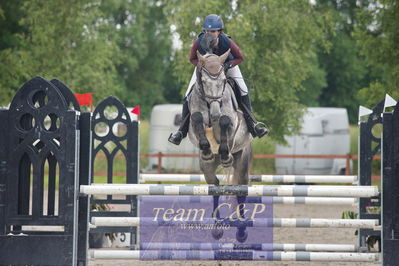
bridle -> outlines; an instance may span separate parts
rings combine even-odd
[[[208,105],[208,108],[211,103],[217,101],[222,107],[222,99],[224,95],[227,79],[224,79],[222,94],[218,96],[207,95],[204,90],[201,77],[202,77],[202,69],[207,75],[207,76],[214,80],[218,79],[220,75],[224,70],[223,66],[221,65],[217,73],[215,74],[210,73],[208,70],[199,63],[197,66],[197,82],[199,89],[200,94],[202,98],[206,100],[206,101]]]

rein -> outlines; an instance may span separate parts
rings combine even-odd
[[[222,103],[222,101],[221,100],[224,95],[227,79],[224,80],[223,89],[222,94],[219,96],[215,96],[207,95],[204,90],[201,78],[202,76],[202,69],[207,75],[207,76],[214,80],[217,80],[222,72],[223,71],[224,71],[223,67],[221,65],[219,72],[218,71],[217,75],[213,75],[205,68],[201,65],[197,67],[197,82],[199,86],[199,90],[202,98],[211,100],[211,103],[215,101],[218,101],[221,105]]]

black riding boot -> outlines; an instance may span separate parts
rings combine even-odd
[[[182,111],[182,119],[178,131],[172,134],[172,132],[170,135],[168,139],[168,141],[176,145],[178,145],[181,143],[182,139],[186,137],[189,129],[190,115],[187,98],[184,98],[183,106]]]
[[[247,124],[249,130],[253,137],[257,137],[261,138],[269,133],[269,130],[267,126],[263,123],[256,120],[252,112],[252,110],[249,97],[248,95],[243,95],[245,96],[241,96],[241,101],[243,109],[244,117]]]

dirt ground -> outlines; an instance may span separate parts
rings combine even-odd
[[[322,244],[353,244],[357,245],[358,240],[355,234],[356,229],[326,228],[274,228],[274,243],[298,243],[309,244],[313,243]],[[230,265],[245,265],[252,266],[259,265],[282,266],[294,265],[297,266],[331,266],[335,265],[346,266],[364,266],[379,265],[379,263],[355,262],[295,262],[283,261],[279,262],[265,261],[174,261],[145,261],[123,260],[91,260],[89,266],[116,266],[139,265],[156,265],[169,266],[192,265],[202,266],[215,265],[221,265],[225,266]],[[333,218],[340,219],[342,212],[347,210],[356,211],[356,207],[346,206],[285,205],[274,205],[274,218]]]

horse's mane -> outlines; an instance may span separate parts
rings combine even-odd
[[[201,46],[201,47],[205,52],[206,53],[212,54],[213,53],[215,48],[216,48],[217,42],[217,36],[216,36],[213,34],[209,33],[205,33],[199,45]]]

